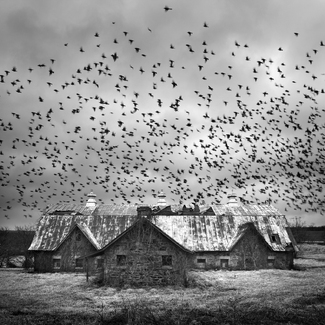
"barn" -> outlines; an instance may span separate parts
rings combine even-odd
[[[162,191],[156,206],[136,205],[97,204],[95,194],[91,192],[88,196],[88,201],[83,204],[57,204],[47,207],[39,221],[33,241],[29,249],[34,253],[34,269],[38,272],[69,271],[96,272],[101,274],[105,284],[120,285],[126,283],[137,285],[154,284],[169,284],[178,283],[185,280],[188,269],[250,269],[271,268],[292,269],[294,255],[297,250],[297,246],[284,215],[271,205],[247,204],[240,203],[235,194],[229,195],[227,203],[196,206],[168,205]]]

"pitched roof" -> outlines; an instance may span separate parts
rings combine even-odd
[[[87,233],[96,243],[98,249],[103,247],[133,224],[136,219],[136,215],[132,216],[118,215],[72,215],[45,215],[40,218],[34,238],[29,250],[35,250],[54,251],[62,241],[69,233],[72,227],[77,223],[82,230],[88,228]]]
[[[114,239],[102,248],[96,252],[86,256],[88,257],[95,256],[100,254],[108,248],[122,237],[133,229],[140,222],[148,222],[151,227],[152,227],[170,241],[175,245],[186,252],[191,253],[190,251],[181,245],[176,241],[172,238],[170,237],[159,228],[150,220],[145,217],[140,217],[128,228]]]
[[[69,236],[76,228],[79,228],[81,231],[92,245],[97,249],[99,249],[101,248],[96,239],[91,232],[89,228],[85,224],[81,224],[75,223],[70,229],[68,233],[64,236],[62,237],[60,242],[59,243],[55,248],[55,250],[59,248]]]
[[[286,246],[293,243],[286,229],[288,225],[285,217],[277,209],[270,205],[245,205],[241,204],[231,205],[210,205],[215,214],[201,214],[209,208],[207,206],[201,207],[202,211],[192,212],[187,216],[176,212],[181,208],[165,207],[159,215],[159,210],[155,211],[151,219],[154,225],[186,249],[193,251],[227,251],[231,249],[234,238],[238,235],[238,230],[241,225],[251,221],[273,251],[286,251]],[[137,205],[121,205],[107,204],[99,205],[94,209],[88,209],[83,205],[62,204],[49,207],[39,221],[34,239],[29,250],[40,250],[51,251],[55,250],[69,233],[76,223],[96,249],[101,249],[129,228],[137,219]],[[277,234],[280,242],[271,242],[271,234]],[[187,209],[183,210],[185,215]]]
[[[230,250],[233,239],[237,234],[240,226],[248,222],[252,222],[264,238],[267,243],[271,246],[274,251],[285,251],[287,245],[292,244],[286,229],[288,225],[284,216],[243,216],[223,215],[219,216],[207,215],[193,215],[185,216],[173,215],[171,216],[156,216],[154,224],[184,247],[192,251],[226,251]],[[271,234],[278,234],[280,243],[271,242]]]
[[[250,230],[253,230],[264,242],[267,247],[271,250],[272,250],[272,248],[267,242],[264,237],[256,228],[253,222],[247,222],[246,224],[240,225],[237,231],[237,233],[232,240],[229,246],[229,250],[231,250],[237,245],[241,238],[243,238],[246,233]]]
[[[89,241],[96,249],[100,249],[101,247],[97,241],[93,234],[90,230],[86,224],[76,224],[76,227],[78,227]]]

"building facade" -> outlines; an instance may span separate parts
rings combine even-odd
[[[35,270],[39,272],[66,271],[86,271],[101,274],[104,282],[111,285],[133,284],[131,285],[174,284],[186,281],[186,272],[191,269],[249,269],[272,268],[290,269],[293,265],[293,260],[297,247],[284,215],[271,205],[244,204],[237,202],[235,195],[230,195],[227,204],[188,207],[167,205],[162,193],[156,206],[130,205],[97,205],[94,194],[90,193],[88,201],[85,205],[59,204],[48,207],[39,221],[34,239],[30,247],[34,254]]]

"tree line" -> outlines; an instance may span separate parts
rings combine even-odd
[[[16,227],[14,231],[7,228],[1,227],[0,230],[0,267],[17,267],[18,265],[28,269],[28,268],[32,267],[33,262],[32,257],[32,253],[28,250],[35,234],[35,230],[33,226],[23,226],[19,227]]]

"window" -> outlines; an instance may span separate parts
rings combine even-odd
[[[172,266],[172,255],[162,255],[162,266]]]
[[[98,260],[97,258],[97,264],[96,265],[97,269],[103,268],[104,260],[103,258],[99,258]]]
[[[83,259],[79,258],[76,258],[75,263],[75,267],[78,268],[83,268]]]
[[[53,268],[56,269],[60,269],[61,263],[61,259],[59,258],[53,258]]]
[[[206,263],[206,259],[200,258],[198,258],[197,261],[197,263],[205,264]]]
[[[268,266],[273,267],[274,265],[275,257],[273,256],[268,256],[267,261]]]
[[[167,247],[166,246],[162,246],[158,249],[161,251],[166,251],[167,249]]]
[[[126,255],[117,255],[116,257],[117,265],[120,266],[125,266],[126,264]]]
[[[229,264],[229,259],[220,259],[220,264],[221,268],[228,268]]]
[[[81,235],[82,234],[78,233],[76,235],[76,241],[81,241]]]
[[[280,239],[278,234],[272,234],[271,236],[270,234],[271,243],[280,243]]]

